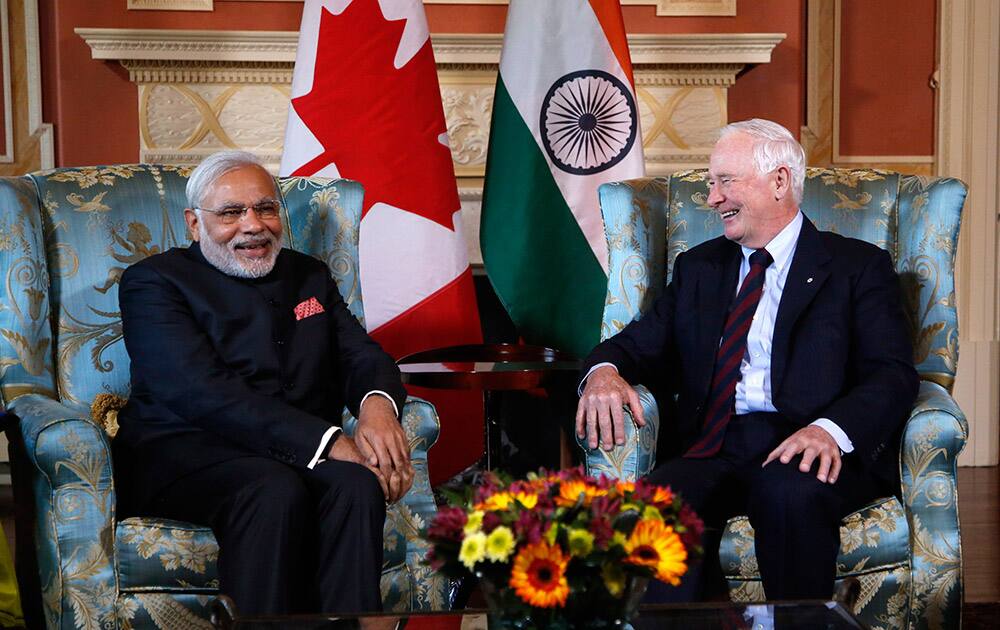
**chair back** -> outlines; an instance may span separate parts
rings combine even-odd
[[[952,389],[958,355],[958,324],[955,304],[954,269],[962,207],[968,189],[958,179],[920,177],[882,170],[808,168],[801,210],[820,229],[871,242],[889,251],[900,276],[903,307],[912,334],[915,365],[922,378]],[[602,339],[610,337],[647,309],[669,280],[676,255],[723,233],[720,217],[708,204],[707,170],[702,169],[674,173],[668,178],[645,178],[602,185],[600,199],[610,251],[608,294],[602,322]]]
[[[57,169],[17,178],[0,178],[0,269],[6,270],[6,291],[0,299],[0,390],[4,404],[24,393],[41,393],[84,411],[99,392],[128,396],[129,360],[124,346],[117,291],[121,275],[130,264],[173,247],[186,247],[190,242],[183,216],[189,167],[142,164]],[[357,182],[316,178],[281,178],[277,184],[285,206],[282,216],[285,246],[310,254],[327,262],[352,313],[362,320],[361,288],[358,279],[358,237],[364,189]]]

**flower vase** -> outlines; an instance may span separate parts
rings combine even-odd
[[[590,597],[588,593],[581,593],[576,597],[570,596],[565,607],[545,608],[530,607],[519,600],[507,589],[500,589],[489,577],[479,574],[480,588],[489,610],[489,630],[569,630],[573,629],[598,630],[621,628],[635,617],[649,582],[649,578],[634,576],[628,578],[621,598],[609,602],[598,598]]]

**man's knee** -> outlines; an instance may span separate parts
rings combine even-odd
[[[787,464],[776,461],[770,463],[756,475],[750,486],[749,503],[752,521],[755,514],[785,514],[828,513],[836,501],[836,496],[829,484],[818,480],[814,471],[803,473],[798,468],[799,459],[795,458]]]
[[[303,480],[293,469],[279,464],[269,468],[266,474],[259,475],[237,492],[234,501],[246,515],[265,514],[272,519],[280,517],[293,518],[307,514],[310,509],[310,499],[308,490]]]
[[[353,509],[374,509],[384,511],[385,496],[376,475],[366,467],[356,463],[332,460],[322,463],[314,468],[312,475],[320,484],[323,489],[321,501],[341,503]]]

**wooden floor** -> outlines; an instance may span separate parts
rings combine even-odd
[[[962,534],[962,546],[964,571],[965,601],[969,603],[1000,602],[1000,467],[960,468],[958,482],[960,523]]]

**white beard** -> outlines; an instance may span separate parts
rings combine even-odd
[[[203,255],[216,268],[227,275],[243,278],[258,278],[268,275],[272,270],[283,243],[283,234],[276,238],[271,232],[266,231],[256,237],[235,237],[225,244],[220,244],[214,241],[208,234],[203,223],[199,222],[200,246]],[[235,250],[237,245],[245,244],[254,241],[267,242],[271,244],[270,252],[266,257],[255,259],[239,257]]]

